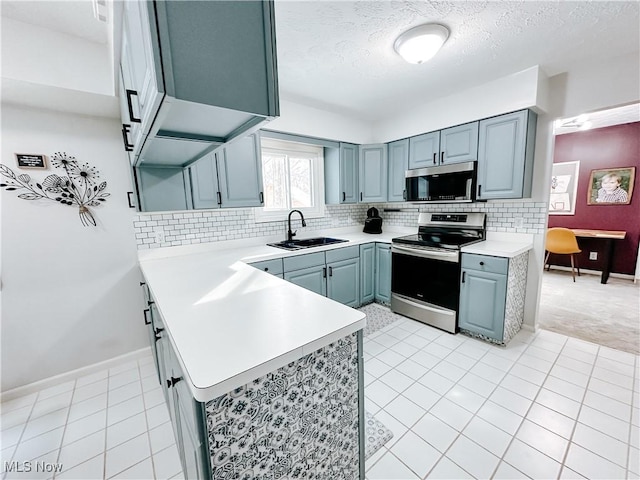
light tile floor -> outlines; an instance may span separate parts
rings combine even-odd
[[[637,356],[543,330],[535,334],[521,331],[506,349],[460,335],[454,336],[394,314],[391,324],[365,337],[365,381],[366,409],[395,433],[393,438],[367,461],[367,479],[481,478],[512,479],[581,478],[640,479],[640,362]],[[150,357],[72,381],[1,404],[1,455],[3,461],[38,461],[63,464],[63,472],[3,473],[2,479],[111,479],[158,479],[181,478],[181,470],[167,409]]]
[[[640,362],[637,356],[544,330],[534,333],[521,331],[507,347],[500,347],[461,335],[451,335],[397,315],[398,320],[365,338],[365,387],[366,409],[393,431],[394,437],[368,461],[366,467],[368,479],[485,478],[508,479],[578,479],[583,478],[640,479]]]
[[[152,360],[150,355],[142,360],[125,364],[52,387],[30,395],[2,403],[0,412],[2,472],[3,479],[133,479],[159,479],[182,478],[182,472],[169,415]],[[36,471],[36,462],[62,465],[62,472]],[[23,472],[7,471],[7,462],[17,461]],[[27,471],[26,461],[31,462],[31,472]]]

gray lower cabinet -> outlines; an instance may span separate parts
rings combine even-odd
[[[283,265],[283,261],[282,257],[277,259],[267,260],[258,262],[248,263],[253,267],[278,277],[283,278],[283,274],[284,270]]]
[[[360,265],[359,256],[355,257],[328,263],[327,264],[327,296],[332,299],[349,306],[357,308],[360,304]]]
[[[367,304],[373,302],[375,298],[375,273],[376,251],[376,243],[368,243],[366,244],[360,245],[360,268],[361,304]]]
[[[391,245],[387,243],[375,243],[375,300],[385,304],[390,304],[391,290]]]
[[[283,259],[284,271],[284,279],[321,295],[326,296],[349,306],[356,307],[360,305],[360,279],[359,246],[352,246],[338,249],[285,258]]]
[[[516,257],[508,258],[462,253],[460,301],[458,324],[461,330],[494,343],[505,344],[520,330],[524,315],[524,305],[528,251]]]
[[[209,447],[207,437],[204,404],[193,399],[180,365],[164,326],[163,319],[155,307],[155,302],[150,298],[149,305],[151,310],[153,331],[151,339],[151,346],[156,355],[157,362],[156,366],[161,386],[170,414],[177,448],[183,471],[183,479],[210,479]]]
[[[409,167],[409,139],[403,139],[388,144],[388,191],[387,202],[401,202],[406,200],[406,171]]]
[[[479,128],[477,195],[478,200],[520,198],[525,198],[531,195],[534,150],[537,115],[529,110],[521,111],[486,119],[480,121]]]
[[[284,279],[290,282],[312,291],[320,295],[326,296],[327,291],[326,282],[326,267],[324,264],[321,266],[316,266],[304,268],[303,269],[284,273]]]

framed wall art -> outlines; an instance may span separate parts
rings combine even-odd
[[[549,205],[549,215],[575,215],[576,196],[579,174],[579,161],[554,163],[552,167],[551,187]]]
[[[43,169],[47,169],[46,155],[38,154],[28,154],[16,153],[16,159],[18,168],[25,169],[23,168]]]
[[[622,167],[624,168],[602,169],[592,170],[590,175],[587,193],[587,205],[625,205],[631,202],[635,178],[635,167]]]

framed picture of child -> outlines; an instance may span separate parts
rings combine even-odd
[[[592,170],[589,181],[587,205],[621,205],[630,204],[634,185],[635,175],[635,167]]]

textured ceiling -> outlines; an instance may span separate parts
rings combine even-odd
[[[550,76],[567,71],[575,64],[638,52],[640,45],[639,2],[616,2],[460,1],[452,2],[418,1],[298,1],[276,0],[276,24],[280,89],[283,97],[314,104],[336,107],[370,121],[401,111],[418,102],[423,103],[537,65]],[[442,49],[431,61],[421,65],[408,65],[396,55],[393,49],[394,38],[407,29],[426,22],[437,22],[447,26],[452,33]]]
[[[550,76],[570,70],[572,66],[587,61],[597,63],[608,57],[635,53],[640,57],[640,2],[608,1],[439,1],[361,1],[275,0],[279,79],[281,97],[346,113],[370,121],[401,112],[418,103],[423,103],[538,65]],[[1,15],[102,43],[111,42],[110,27],[94,19],[90,0],[35,1],[29,0],[0,0]],[[452,33],[442,49],[431,61],[421,65],[408,65],[394,53],[393,43],[398,35],[409,28],[428,22],[438,22],[447,26]]]

